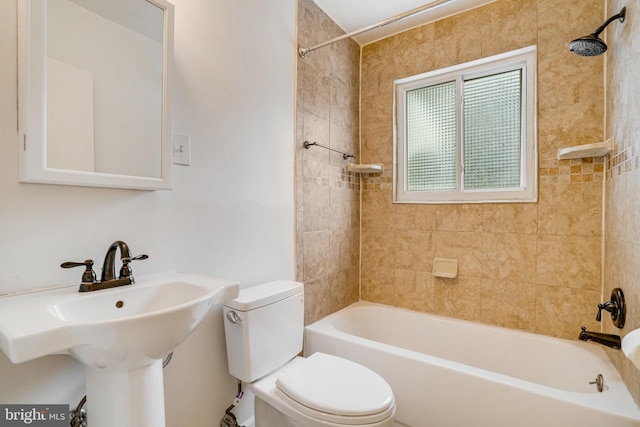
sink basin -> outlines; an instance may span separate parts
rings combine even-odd
[[[132,369],[144,366],[164,357],[192,333],[215,304],[220,304],[237,297],[239,285],[235,282],[203,276],[178,273],[170,273],[137,278],[137,284],[87,293],[79,293],[77,285],[50,290],[0,298],[0,347],[12,362],[20,363],[50,354],[63,353],[69,354],[87,366],[97,368]]]
[[[239,285],[235,282],[203,276],[178,273],[169,273],[138,278],[135,284],[111,289],[79,293],[77,285],[0,298],[0,347],[12,362],[19,363],[52,354],[68,354],[86,365],[85,373],[88,415],[92,427],[165,427],[162,358],[172,351],[194,331],[214,305],[221,304],[238,296]]]

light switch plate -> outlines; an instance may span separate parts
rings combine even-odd
[[[173,163],[180,165],[190,165],[191,163],[190,136],[185,134],[175,133],[173,135]]]

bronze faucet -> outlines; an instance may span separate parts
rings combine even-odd
[[[619,335],[608,334],[596,332],[587,331],[585,326],[581,326],[581,331],[578,338],[583,341],[592,341],[604,345],[613,349],[621,349],[621,339]]]
[[[104,260],[100,283],[96,280],[96,276],[93,270],[93,260],[88,259],[83,262],[66,262],[61,264],[61,268],[70,268],[84,265],[85,269],[82,276],[79,292],[88,292],[133,284],[135,283],[132,271],[129,265],[131,261],[147,259],[148,255],[144,254],[133,257],[132,258],[127,244],[123,241],[118,240],[112,243],[108,249]],[[115,258],[118,248],[120,251],[120,258],[122,265],[118,276],[116,279],[115,268]]]

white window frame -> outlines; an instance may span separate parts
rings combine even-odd
[[[521,49],[393,81],[394,83],[394,203],[494,203],[537,202],[537,180],[536,65],[536,45]],[[463,115],[462,84],[464,80],[510,71],[521,68],[523,77],[522,92],[522,128],[521,132],[522,149],[521,186],[515,189],[466,190],[462,188],[464,180],[462,140],[463,131]],[[456,80],[457,148],[457,188],[453,190],[408,191],[407,187],[405,126],[406,94],[409,91]]]

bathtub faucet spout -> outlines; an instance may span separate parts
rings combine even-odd
[[[588,341],[592,341],[606,346],[615,349],[621,349],[621,341],[620,336],[616,335],[587,331],[585,326],[581,326],[581,331],[579,335],[579,340]]]

